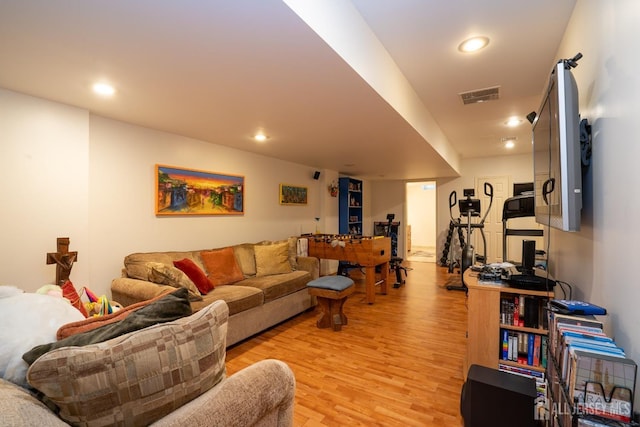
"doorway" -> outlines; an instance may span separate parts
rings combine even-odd
[[[436,229],[436,181],[423,181],[421,182],[410,182],[406,183],[406,204],[407,208],[406,229],[407,234],[406,239],[406,251],[405,258],[410,261],[436,263],[436,240],[437,236]]]

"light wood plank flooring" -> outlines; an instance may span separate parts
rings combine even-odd
[[[466,351],[466,297],[464,292],[445,290],[445,284],[459,281],[459,275],[448,274],[447,269],[436,264],[404,261],[412,270],[408,273],[406,285],[396,289],[390,286],[388,295],[377,295],[375,305],[364,303],[364,282],[352,275],[356,282],[356,291],[345,304],[344,310],[349,322],[339,332],[316,328],[317,312],[306,312],[229,349],[227,355],[227,371],[229,375],[259,360],[271,357],[286,362],[293,370],[297,380],[295,415],[295,425],[307,427],[320,426],[462,426],[459,410],[463,356]]]

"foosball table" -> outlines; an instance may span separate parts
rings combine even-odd
[[[391,241],[389,237],[373,236],[338,235],[322,234],[302,235],[302,237],[308,239],[308,256],[317,258],[337,260],[350,263],[357,267],[362,267],[365,271],[366,302],[372,305],[375,301],[376,288],[379,284],[381,294],[387,294],[389,263],[391,256]],[[379,265],[380,272],[380,280],[376,282],[376,269]]]

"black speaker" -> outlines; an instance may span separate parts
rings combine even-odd
[[[320,176],[320,171],[315,171],[313,177],[314,180],[318,180]]]
[[[523,240],[522,245],[522,274],[533,274],[533,270],[535,265],[535,261],[536,243],[534,240]]]
[[[463,385],[461,396],[461,414],[463,418],[465,427],[532,427],[536,426],[535,415],[536,384],[534,379],[520,376],[477,365],[471,365],[468,372],[467,380]]]

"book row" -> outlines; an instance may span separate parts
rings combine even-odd
[[[501,297],[500,302],[500,323],[506,325],[536,328],[547,328],[547,318],[545,310],[547,299],[543,298],[521,295],[506,295]]]
[[[552,361],[551,386],[555,394],[566,395],[566,402],[573,402],[573,411],[582,414],[595,415],[622,422],[630,422],[633,414],[633,403],[637,367],[635,362],[625,356],[624,350],[617,345],[614,340],[603,332],[603,323],[593,316],[582,316],[568,315],[550,312],[549,317],[549,357]]]
[[[502,344],[500,358],[502,360],[516,362],[523,365],[538,367],[546,367],[547,361],[547,352],[548,340],[547,336],[531,333],[513,331],[505,329],[501,329],[501,340]]]
[[[542,420],[548,419],[547,402],[547,384],[545,372],[536,370],[529,369],[524,367],[509,365],[502,363],[498,363],[498,370],[503,372],[534,379],[536,383],[536,392],[537,394],[535,402],[535,419]]]

